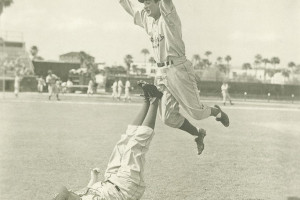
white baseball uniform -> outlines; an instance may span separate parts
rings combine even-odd
[[[140,200],[145,190],[144,174],[145,162],[145,154],[149,149],[150,143],[154,135],[154,131],[152,128],[145,126],[137,126],[129,125],[127,129],[126,133],[121,136],[121,140],[117,143],[110,158],[105,174],[105,182],[98,182],[91,186],[87,193],[80,198],[83,200],[136,200]]]
[[[127,80],[125,84],[125,92],[124,99],[126,99],[130,100],[131,99],[130,94],[130,89],[131,85],[129,80]]]
[[[88,87],[87,94],[93,94],[93,86],[94,84],[92,80],[90,80],[88,84]]]
[[[16,77],[15,75],[14,84],[14,92],[16,96],[17,96],[20,90],[20,87],[21,77],[17,75]]]
[[[185,119],[179,112],[179,103],[186,111],[186,112],[194,118],[199,120],[209,117],[211,113],[211,109],[207,106],[201,103],[196,80],[194,69],[191,62],[186,59],[185,54],[185,46],[182,39],[181,22],[172,0],[163,0],[159,1],[159,6],[161,13],[161,15],[159,19],[155,21],[152,17],[148,17],[145,10],[136,10],[132,0],[120,0],[120,3],[129,14],[133,16],[135,24],[144,28],[149,36],[152,43],[153,50],[155,59],[157,63],[163,63],[171,60],[174,63],[157,69],[156,84],[163,94],[159,108],[159,112],[162,119],[165,124],[175,128],[181,127]]]
[[[117,81],[115,81],[112,86],[111,89],[112,87],[112,97],[114,98],[118,96],[117,89],[118,85]]]
[[[229,87],[227,83],[223,83],[221,87],[222,94],[223,98],[223,103],[225,104],[226,103],[226,99],[228,99],[231,103],[231,98],[229,94],[228,89]]]
[[[118,82],[118,98],[121,98],[121,96],[123,89],[124,86],[122,81],[120,79]]]
[[[37,89],[38,87],[38,92],[43,92],[43,89],[46,84],[44,79],[41,77],[40,78],[39,77],[37,81],[38,81]]]
[[[56,81],[58,78],[57,76],[53,74],[49,74],[46,78],[46,82],[48,85],[48,90],[49,96],[52,96],[53,94],[57,94],[57,90]]]

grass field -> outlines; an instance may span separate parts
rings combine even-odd
[[[208,131],[205,140],[205,149],[202,155],[198,156],[196,152],[196,147],[192,137],[185,133],[165,126],[158,117],[155,136],[147,156],[146,177],[147,188],[143,200],[184,200],[225,200],[229,199],[244,200],[300,200],[300,113],[299,104],[271,104],[249,103],[237,102],[236,105],[224,107],[231,120],[230,128],[224,128],[212,118],[200,121],[190,120]],[[46,96],[36,96],[21,98],[17,100],[10,97],[0,100],[0,200],[42,200],[50,199],[60,185],[64,185],[75,190],[85,186],[89,179],[89,170],[94,167],[100,167],[104,171],[112,149],[141,105],[140,102],[126,103],[113,103],[107,98],[92,98],[63,97],[63,102],[46,101]]]

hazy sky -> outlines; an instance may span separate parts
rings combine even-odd
[[[236,66],[241,65],[245,62],[253,63],[255,55],[259,53],[264,57],[270,58],[277,55],[285,66],[290,60],[300,65],[300,0],[173,0],[182,22],[183,36],[186,46],[186,54],[189,59],[194,53],[204,57],[205,50],[213,51],[212,60],[219,56],[224,57],[229,54],[232,58],[232,64]],[[122,8],[119,4],[119,0],[14,0],[13,4],[5,10],[1,17],[1,30],[22,31],[28,50],[33,44],[40,48],[40,55],[46,59],[58,60],[58,56],[67,52],[83,50],[95,57],[97,62],[105,62],[109,64],[123,64],[123,57],[127,54],[131,54],[136,62],[144,60],[140,49],[147,48],[152,52],[149,40],[143,29],[134,25],[131,17]]]

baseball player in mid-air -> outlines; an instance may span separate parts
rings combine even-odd
[[[145,190],[144,170],[145,168],[145,155],[149,149],[150,144],[154,134],[154,130],[159,99],[161,98],[162,94],[154,85],[141,83],[140,85],[144,92],[144,101],[141,109],[133,121],[128,127],[125,133],[121,136],[121,140],[116,145],[113,151],[104,175],[105,179],[104,181],[98,181],[98,175],[100,171],[97,167],[91,171],[91,178],[87,186],[80,191],[74,192],[69,191],[64,186],[53,200],[140,200]]]
[[[178,128],[189,133],[194,136],[196,136],[195,140],[198,148],[198,154],[201,154],[204,148],[203,140],[206,134],[202,129],[197,128],[193,125],[183,116],[179,112],[179,103],[189,115],[195,119],[200,120],[207,118],[210,116],[215,116],[217,121],[220,121],[225,127],[229,127],[229,117],[221,110],[219,106],[209,107],[201,102],[197,87],[194,70],[190,61],[186,59],[185,52],[185,46],[182,37],[181,22],[172,0],[137,0],[144,4],[144,9],[138,10],[134,4],[136,0],[119,0],[122,6],[134,19],[134,23],[144,28],[152,44],[155,59],[158,68],[156,78],[156,84],[163,93],[163,96],[160,102],[159,112],[163,122],[167,125],[174,128]]]

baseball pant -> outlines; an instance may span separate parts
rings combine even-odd
[[[129,99],[127,100],[132,99],[130,97],[130,93],[129,88],[126,88],[125,91],[124,99]]]
[[[154,135],[154,130],[146,126],[135,126],[129,125],[125,134],[122,135],[120,141],[116,145],[110,158],[105,174],[105,179],[110,181],[117,185],[120,189],[120,193],[128,199],[140,199],[145,191],[144,173],[145,159],[145,154],[149,149],[150,143]]]
[[[223,98],[223,103],[226,103],[226,99],[228,99],[231,103],[231,98],[228,92],[222,92]]]
[[[162,119],[165,124],[174,128],[180,128],[182,125],[185,119],[179,112],[179,105],[192,117],[197,120],[205,119],[210,116],[211,112],[211,108],[203,104],[200,99],[199,91],[198,91],[195,73],[191,62],[187,60],[184,57],[177,60],[174,60],[174,64],[166,67],[158,68],[159,72],[156,78],[156,84],[161,92],[164,94],[160,102],[159,109],[159,113]]]

